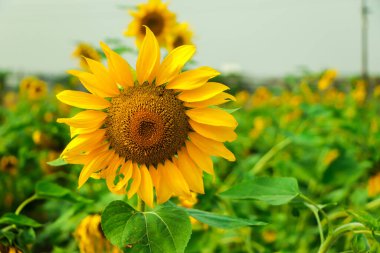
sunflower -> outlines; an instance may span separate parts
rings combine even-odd
[[[7,156],[3,156],[0,160],[0,171],[1,171],[14,175],[17,173],[18,164],[18,160],[15,156],[11,155]]]
[[[87,43],[81,42],[82,43],[78,43],[75,49],[72,54],[72,56],[78,59],[79,59],[79,61],[80,67],[87,70],[88,68],[88,66],[86,61],[83,57],[88,58],[98,61],[100,61],[101,58],[100,55],[94,47]]]
[[[184,23],[177,24],[173,30],[173,31],[170,36],[167,37],[167,48],[170,50],[183,45],[193,45],[192,41],[193,33],[191,29],[190,28],[188,23],[182,22]]]
[[[110,242],[105,238],[103,231],[101,227],[101,216],[97,214],[89,215],[82,220],[76,229],[74,235],[78,243],[79,249],[81,253],[118,253],[122,251],[114,246],[112,246]]]
[[[380,194],[380,172],[376,174],[371,176],[368,181],[368,196],[370,197],[374,197]]]
[[[139,47],[145,35],[145,30],[144,26],[149,27],[156,37],[160,45],[161,46],[165,46],[166,41],[176,23],[176,18],[175,14],[168,10],[167,3],[164,3],[159,0],[149,0],[148,3],[138,5],[138,11],[130,11],[130,14],[133,18],[133,20],[125,31],[124,34],[127,36],[132,36],[136,37],[136,43]]]
[[[15,247],[11,246],[7,246],[0,244],[0,252],[3,253],[22,253],[22,251]]]
[[[22,80],[20,84],[20,95],[30,101],[35,101],[40,100],[45,97],[46,97],[47,93],[47,84],[43,81],[37,78],[38,77],[30,76],[32,77],[27,77]]]
[[[333,69],[328,69],[323,75],[319,81],[318,82],[318,89],[321,91],[323,91],[329,88],[335,79],[338,73],[337,70]]]
[[[209,67],[200,67],[196,69],[181,72],[182,68],[195,52],[195,46],[187,45],[176,48],[160,63],[160,49],[156,38],[149,28],[146,28],[146,35],[142,43],[136,65],[136,79],[135,81],[129,64],[105,44],[100,43],[108,60],[108,69],[98,62],[87,59],[92,74],[75,70],[68,72],[77,76],[90,93],[66,90],[58,94],[57,98],[64,103],[88,110],[80,112],[72,118],[60,118],[57,122],[69,124],[72,138],[60,157],[72,164],[85,164],[79,176],[79,188],[91,177],[98,179],[105,178],[109,190],[115,193],[127,194],[130,199],[136,192],[148,206],[153,206],[153,188],[156,188],[157,203],[164,203],[172,196],[191,196],[191,192],[204,193],[202,176],[203,171],[214,175],[213,164],[210,156],[219,156],[231,161],[235,160],[234,155],[223,145],[223,141],[233,141],[236,137],[235,130],[237,123],[233,116],[215,106],[235,99],[231,95],[224,92],[229,88],[221,83],[208,82],[209,79],[218,75],[217,71]]]

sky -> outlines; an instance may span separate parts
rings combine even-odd
[[[266,77],[282,76],[294,73],[305,67],[312,71],[321,71],[327,68],[335,68],[343,75],[353,75],[361,72],[361,21],[359,0],[177,0],[170,0],[169,9],[176,13],[178,21],[187,21],[194,30],[197,49],[195,59],[198,65],[208,65],[223,71],[238,70],[251,76]],[[22,72],[37,72],[58,74],[78,66],[71,55],[77,41],[85,41],[96,45],[106,38],[118,38],[130,46],[134,46],[134,40],[123,36],[123,31],[131,20],[126,8],[146,1],[128,0],[0,0],[0,69],[5,69]],[[380,0],[367,0],[370,9],[369,22],[369,71],[380,75]],[[135,64],[135,55],[126,55],[131,64]]]

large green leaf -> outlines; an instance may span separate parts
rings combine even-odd
[[[19,226],[38,227],[42,226],[41,225],[41,224],[34,220],[26,216],[22,215],[17,215],[13,213],[5,213],[4,215],[0,217],[0,224],[13,224]]]
[[[105,209],[102,215],[102,228],[107,238],[113,244],[121,248],[129,247],[131,252],[140,252],[157,253],[161,252],[170,253],[183,253],[191,235],[191,225],[187,213],[180,209],[170,206],[158,207],[152,211],[144,212],[139,212],[123,201],[112,201]]]
[[[81,202],[91,202],[91,200],[86,199],[70,190],[52,182],[48,181],[41,181],[36,184],[35,190],[37,197],[42,198],[49,198],[62,199],[70,201]]]
[[[285,178],[287,177],[280,178],[258,177],[250,181],[244,182],[235,186],[228,190],[220,194],[222,197],[241,200],[260,200],[272,205],[279,205],[287,203],[300,194],[297,180],[294,178]]]
[[[267,223],[260,221],[251,220],[232,217],[217,214],[200,210],[194,209],[190,209],[182,208],[185,210],[189,213],[189,215],[201,222],[211,226],[226,229],[230,229],[242,227],[247,226],[257,226],[266,225]]]

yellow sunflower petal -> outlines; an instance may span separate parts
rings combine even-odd
[[[91,177],[95,178],[94,175],[95,173],[97,176],[97,178],[101,178],[103,179],[107,178],[107,174],[108,175],[111,168],[110,165],[111,165],[111,161],[115,161],[115,160],[120,158],[118,154],[116,154],[114,150],[110,149],[112,150],[108,150],[108,154],[104,159],[103,163],[107,165],[103,167],[103,168],[91,174]]]
[[[186,148],[189,155],[192,160],[197,166],[205,171],[209,174],[214,175],[214,174],[213,164],[211,158],[191,142],[187,140],[186,144]]]
[[[194,54],[196,50],[195,46],[189,45],[185,45],[178,47],[171,51],[168,55],[163,61],[159,68],[156,80],[156,85],[160,85],[168,82],[174,79],[180,72],[183,67],[191,58]]]
[[[70,134],[71,138],[73,138],[78,135],[83,134],[87,134],[92,133],[100,128],[98,127],[100,126],[95,125],[90,128],[79,128],[71,127],[70,125]]]
[[[108,150],[109,149],[109,145],[108,143],[104,143],[96,147],[90,152],[86,152],[85,154],[81,154],[71,155],[65,157],[65,161],[71,164],[87,164],[93,159],[97,156],[98,153],[102,153]]]
[[[124,175],[123,176],[123,178],[114,186],[114,190],[118,192],[124,188],[126,188],[125,187],[131,178],[132,177],[133,169],[133,165],[132,161],[128,160],[128,161],[124,163],[120,170],[120,174]]]
[[[157,203],[160,204],[165,202],[170,199],[171,195],[172,197],[172,192],[168,185],[168,183],[165,177],[166,176],[165,172],[166,168],[161,164],[158,164],[157,172],[158,174],[159,182],[157,186],[156,187]]]
[[[204,188],[202,176],[202,170],[197,167],[193,162],[187,153],[186,149],[182,149],[182,150],[178,152],[178,159],[176,159],[178,169],[180,170],[191,190],[198,193],[204,194]]]
[[[94,74],[89,73],[76,70],[70,70],[66,72],[78,78],[86,89],[93,94],[98,96],[101,97],[112,97],[118,94],[115,93],[102,83],[98,81],[98,80]]]
[[[65,158],[65,160],[67,163],[74,164],[86,164],[93,159],[91,158],[93,157],[88,157],[88,155],[84,154],[81,155],[71,156]]]
[[[221,126],[235,128],[238,124],[234,117],[230,114],[229,113],[219,109],[209,108],[194,108],[196,109],[191,109],[186,111],[186,113],[190,118],[191,119],[199,123],[216,126]]]
[[[220,142],[206,138],[194,132],[190,132],[189,135],[190,140],[201,150],[206,153],[210,155],[219,156],[224,158],[230,161],[235,161],[236,159],[233,153],[230,151]]]
[[[157,187],[159,182],[159,175],[157,171],[153,165],[150,165],[149,168],[149,172],[151,176],[152,180],[154,186]]]
[[[134,163],[133,166],[133,174],[132,176],[133,180],[131,184],[130,188],[127,194],[129,199],[137,192],[140,186],[141,180],[141,176],[140,169],[139,169],[137,164]]]
[[[142,165],[140,169],[141,175],[141,182],[138,193],[142,200],[149,206],[153,208],[153,186],[152,179],[150,175],[148,170],[145,165]]]
[[[230,94],[223,92],[220,93],[209,99],[203,101],[193,102],[186,102],[183,104],[187,107],[194,108],[201,108],[208,107],[210,106],[223,104],[230,101],[236,101],[235,97]]]
[[[234,132],[233,128],[224,127],[207,125],[196,122],[190,119],[189,122],[190,126],[198,133],[203,136],[214,140],[217,141],[223,142],[227,141],[231,142],[235,140],[237,138],[237,134]]]
[[[97,154],[99,155],[93,159],[87,164],[84,166],[79,176],[78,183],[78,188],[81,188],[86,181],[88,180],[92,173],[102,169],[108,165],[107,163],[108,161],[109,160],[105,159],[109,154],[109,152],[107,151],[105,152]]]
[[[100,84],[106,87],[107,91],[113,94],[113,96],[117,96],[120,92],[116,84],[115,80],[112,79],[110,75],[105,66],[103,66],[100,62],[87,58],[85,58],[91,70]]]
[[[134,85],[134,79],[131,70],[131,68],[127,61],[125,60],[118,54],[109,48],[105,43],[101,42],[100,43],[101,47],[105,54],[108,60],[108,64],[111,77],[119,84],[125,88],[129,87]]]
[[[190,190],[188,185],[186,181],[181,173],[178,169],[171,161],[167,160],[165,163],[164,175],[164,179],[168,181],[168,185],[172,192],[178,196],[184,195],[188,195],[190,194]]]
[[[100,127],[108,115],[104,112],[91,110],[86,110],[81,112],[80,112],[73,117],[71,118],[61,118],[57,119],[58,124],[59,123],[64,123],[70,126],[78,128],[84,128],[88,127],[90,128],[94,126],[95,125]]]
[[[195,89],[198,88],[206,83],[209,79],[214,77],[220,74],[219,72],[209,67],[205,66],[195,69],[186,71],[180,74],[175,78],[167,84],[166,88],[170,89],[189,90]]]
[[[145,81],[152,82],[157,72],[159,66],[160,58],[160,49],[157,40],[151,30],[146,26],[146,35],[141,45],[136,65],[137,77],[139,84],[143,84]]]
[[[229,89],[229,87],[223,84],[215,82],[209,82],[204,85],[196,89],[181,92],[177,97],[181,100],[187,102],[192,102],[201,101],[209,99],[222,92]]]
[[[84,109],[105,109],[111,106],[110,102],[102,98],[95,95],[79,91],[66,90],[57,94],[57,98],[62,102],[69,105]]]
[[[103,129],[99,129],[93,133],[80,135],[70,141],[70,142],[63,151],[61,156],[64,157],[70,154],[71,153],[72,154],[79,153],[91,150],[98,146],[103,142],[105,135],[105,130]]]
[[[106,183],[109,190],[112,192],[117,194],[119,192],[115,189],[115,185],[114,183],[117,176],[117,171],[119,167],[125,165],[121,163],[123,162],[122,160],[124,159],[118,158],[120,159],[116,159],[110,162],[109,166],[107,169]]]

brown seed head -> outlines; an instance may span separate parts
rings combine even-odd
[[[183,103],[177,99],[174,91],[168,90],[161,86],[157,87],[155,85],[145,84],[144,85],[132,87],[125,90],[118,96],[112,99],[111,106],[108,110],[108,115],[106,121],[106,133],[112,148],[121,156],[140,164],[155,165],[173,157],[184,144],[186,140],[190,128]]]
[[[146,27],[145,29],[144,25],[150,28],[152,32],[153,32],[155,36],[160,36],[164,28],[165,23],[164,19],[160,13],[156,12],[150,12],[152,13],[148,13],[141,21],[142,26],[141,26],[140,30],[141,34],[145,35]]]

